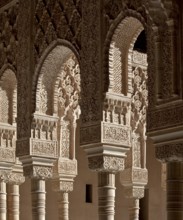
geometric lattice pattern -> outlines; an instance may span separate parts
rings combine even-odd
[[[35,20],[34,18],[36,31],[35,40],[35,57],[38,59],[46,48],[50,43],[58,38],[67,40],[71,42],[76,48],[76,49],[80,49],[80,45],[81,23],[81,1],[79,0],[73,1],[75,0],[60,1],[62,0],[38,0],[35,11]]]

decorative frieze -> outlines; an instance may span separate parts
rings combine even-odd
[[[77,175],[77,160],[72,160],[63,158],[59,158],[55,163],[53,173],[54,171],[54,176],[59,176],[66,175],[73,176],[73,177]]]
[[[31,139],[30,147],[32,148],[32,155],[41,156],[47,157],[56,158],[58,154],[58,150],[57,141],[47,140],[48,141],[42,140]]]
[[[15,161],[15,149],[13,148],[14,149],[10,148],[0,148],[0,164],[1,162],[5,162],[12,163],[12,165]]]
[[[130,127],[121,125],[117,125],[109,123],[107,123],[103,122],[102,125],[103,130],[102,135],[102,141],[103,143],[112,144],[116,144],[120,145],[120,144],[125,146],[129,146],[130,144]]]
[[[9,125],[10,124],[5,124],[1,123],[0,126],[0,160],[1,162],[5,162],[13,164],[15,161],[15,153],[16,135],[16,130],[15,126]]]
[[[183,143],[178,143],[174,142],[176,143],[170,143],[160,144],[156,146],[155,150],[156,158],[162,162],[173,162],[177,161],[182,162],[183,160]]]

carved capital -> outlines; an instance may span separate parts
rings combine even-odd
[[[52,176],[52,170],[53,168],[49,166],[39,166],[29,165],[31,166],[27,166],[23,167],[24,173],[24,175],[31,178],[44,179],[50,179]]]
[[[113,156],[96,156],[94,157],[90,157],[88,158],[89,164],[89,168],[98,172],[118,172],[124,169],[124,158],[117,157]]]
[[[144,187],[128,187],[130,188],[125,188],[125,196],[128,198],[133,198],[140,199],[144,197]]]
[[[9,179],[8,183],[11,184],[16,185],[20,185],[25,182],[25,176],[24,178],[23,173],[13,173],[13,172],[9,175]]]
[[[156,158],[162,162],[166,162],[164,163],[171,162],[183,162],[183,143],[166,143],[168,144],[157,145],[155,150]]]
[[[58,191],[66,192],[70,192],[73,191],[73,183],[72,181],[58,180],[53,180],[52,187],[53,185],[53,190]]]
[[[9,181],[9,179],[11,171],[10,170],[8,171],[9,170],[6,171],[0,170],[0,181],[4,181],[6,183],[10,182]]]

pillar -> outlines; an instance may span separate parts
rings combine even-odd
[[[8,184],[7,188],[8,194],[8,199],[7,197],[8,204],[7,202],[8,206],[8,220],[19,220],[20,218],[19,219],[20,209],[20,198],[19,189],[19,185],[10,185]]]
[[[115,189],[116,191],[115,184],[115,174],[113,173],[103,172],[99,172],[98,175],[98,206],[99,220],[114,220],[115,212]]]
[[[63,191],[59,192],[59,201],[58,199],[59,203],[59,220],[69,220],[69,193],[65,191],[66,192],[61,192]]]
[[[6,219],[7,209],[7,204],[6,206],[7,199],[6,188],[6,184],[2,179],[0,182],[0,219],[2,220],[6,220],[7,218]]]
[[[139,209],[140,211],[139,203],[139,199],[133,198],[131,200],[131,205],[129,209],[129,214],[130,218],[128,219],[133,220],[139,220]]]
[[[35,220],[45,220],[46,218],[46,197],[45,180],[43,179],[32,179],[31,184],[32,202],[32,219]]]

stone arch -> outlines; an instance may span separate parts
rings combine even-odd
[[[130,102],[129,113],[128,117],[131,134],[130,140],[131,146],[130,150],[127,153],[127,157],[125,161],[125,169],[122,171],[120,176],[122,185],[125,187],[125,194],[128,198],[141,199],[144,195],[144,187],[147,183],[147,172],[145,158],[146,150],[146,121],[147,99],[147,57],[144,58],[142,54],[141,56],[143,59],[140,63],[137,58],[137,63],[135,63],[135,55],[134,46],[136,41],[138,37],[145,27],[143,23],[136,17],[132,16],[128,16],[123,18],[116,28],[112,35],[110,44],[109,49],[108,67],[109,77],[109,83],[108,92],[115,94],[121,94],[124,98],[129,98]],[[133,176],[137,174],[137,180],[134,181],[133,178],[129,181],[129,176]],[[134,193],[138,189],[139,193],[138,195]],[[139,177],[143,175],[143,178]]]
[[[58,39],[58,40],[53,41],[46,49],[42,55],[40,59],[38,64],[37,64],[33,78],[32,95],[32,113],[37,111],[37,103],[36,103],[39,99],[38,95],[36,95],[38,91],[40,88],[41,84],[40,83],[42,79],[43,81],[44,71],[48,72],[48,70],[46,70],[46,66],[49,66],[49,62],[57,63],[58,65],[59,66],[52,66],[58,73],[59,67],[60,69],[59,65],[61,66],[62,63],[63,65],[64,59],[68,59],[66,57],[73,53],[77,59],[78,64],[80,61],[79,55],[78,55],[77,51],[71,43],[65,40]],[[56,56],[58,56],[57,59],[56,58],[55,60]],[[59,62],[60,61],[61,61],[60,64],[58,64]],[[55,78],[56,80],[56,75]]]
[[[47,140],[49,132],[46,124],[44,126],[40,124],[40,120],[43,125],[45,120],[51,121],[55,121],[54,129],[51,133],[49,138],[53,139],[58,142],[58,156],[68,159],[75,159],[75,135],[76,121],[79,117],[80,113],[79,101],[80,93],[80,70],[79,65],[78,56],[76,52],[71,45],[67,46],[67,42],[65,40],[63,45],[61,41],[55,41],[50,46],[45,52],[38,65],[34,77],[34,87],[36,84],[36,88],[33,89],[33,96],[35,100],[35,108],[34,117],[32,125],[32,137],[36,137],[36,134],[40,139],[43,132],[44,136]]]
[[[11,65],[5,65],[1,68],[0,73],[0,96],[1,102],[0,111],[0,123],[4,123],[12,125],[15,125],[16,121],[17,111],[17,81],[16,77],[15,70]]]
[[[120,41],[117,43],[119,44],[118,49],[125,49],[124,47],[127,45],[126,50],[126,54],[122,53],[123,59],[126,55],[129,47],[130,49],[130,43],[132,46],[134,42],[138,35],[143,29],[146,31],[147,20],[147,16],[143,17],[141,14],[136,11],[129,9],[125,10],[127,11],[122,11],[115,19],[112,23],[110,27],[105,40],[104,51],[104,57],[103,61],[104,65],[104,82],[103,87],[104,91],[112,91],[112,87],[114,87],[114,76],[112,76],[113,68],[115,65],[111,62],[113,58],[111,56],[114,52],[114,43],[118,37],[118,40],[122,38],[120,46]],[[118,92],[123,93],[129,96],[130,96],[129,92],[126,87],[125,89],[122,85],[117,87]],[[121,68],[120,70],[117,71],[123,70],[123,73],[128,71],[128,67],[127,65],[122,67]],[[119,57],[121,55],[119,52],[118,54],[118,62],[123,60]],[[128,38],[124,40],[123,37],[128,34]],[[129,25],[131,20],[134,25]],[[115,78],[120,79],[120,76]],[[126,60],[126,63],[128,63],[128,60]]]

